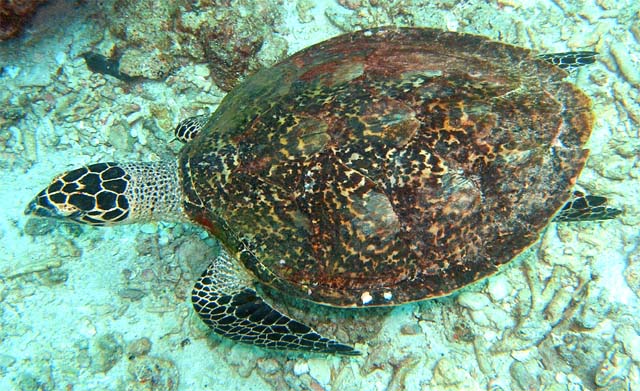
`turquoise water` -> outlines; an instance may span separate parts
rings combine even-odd
[[[640,154],[640,6],[631,1],[566,2],[558,1],[468,1],[464,2],[300,1],[290,4],[237,2],[235,8],[211,7],[208,3],[104,2],[98,5],[59,1],[41,8],[19,38],[0,43],[0,153],[2,216],[0,220],[0,390],[558,390],[640,390],[640,253],[639,244]],[[161,222],[102,229],[27,219],[22,213],[29,200],[57,173],[89,162],[158,160],[172,156],[181,148],[173,139],[172,128],[183,118],[212,111],[237,78],[307,46],[347,31],[385,24],[427,26],[472,33],[546,52],[596,49],[600,54],[597,63],[571,77],[592,99],[597,122],[589,144],[592,153],[577,185],[606,196],[625,213],[616,221],[549,226],[539,243],[498,275],[447,298],[385,309],[354,311],[328,309],[280,297],[275,298],[281,308],[328,335],[353,341],[364,356],[348,358],[293,352],[275,352],[239,344],[210,335],[194,313],[189,300],[190,287],[217,250],[216,242],[199,229],[183,223]],[[90,71],[80,54],[90,51],[121,57],[121,69],[146,81],[130,83]]]

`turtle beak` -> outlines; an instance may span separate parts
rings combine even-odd
[[[26,208],[25,207],[24,214],[27,215],[38,215],[37,209],[38,207],[36,200],[37,199],[32,199],[34,200],[30,201]]]
[[[49,218],[62,219],[68,219],[70,214],[64,213],[58,208],[53,204],[51,203],[47,194],[47,188],[38,194],[34,199],[30,201],[24,211],[24,215],[32,216]]]
[[[33,199],[29,203],[25,209],[24,212],[25,215],[30,215],[42,217],[50,217],[51,213],[51,209],[53,206],[49,204],[48,208],[40,204],[44,199],[48,204],[48,200],[44,197],[42,197],[44,191],[42,191]]]

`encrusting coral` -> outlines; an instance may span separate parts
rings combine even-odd
[[[8,39],[18,35],[22,30],[24,26],[31,18],[35,12],[38,6],[46,2],[46,0],[24,0],[10,1],[2,0],[0,3],[0,41]]]

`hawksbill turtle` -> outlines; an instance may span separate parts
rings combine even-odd
[[[266,303],[253,285],[257,282],[310,301],[338,307],[388,306],[443,296],[492,274],[532,244],[551,221],[580,221],[614,218],[620,211],[606,205],[606,198],[571,192],[588,155],[585,145],[594,123],[589,97],[565,80],[567,69],[593,62],[595,52],[573,52],[539,56],[526,49],[493,41],[480,36],[422,28],[377,28],[345,34],[302,50],[274,66],[253,74],[226,96],[212,116],[191,118],[177,126],[176,137],[188,141],[173,161],[91,164],[59,175],[27,205],[26,214],[58,218],[98,226],[163,219],[188,220],[204,227],[222,243],[222,250],[198,280],[192,292],[192,303],[200,318],[217,333],[235,340],[276,349],[297,349],[350,355],[359,354],[352,346],[325,337]]]

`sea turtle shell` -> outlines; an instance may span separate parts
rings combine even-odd
[[[565,203],[588,154],[584,147],[593,123],[589,98],[565,80],[566,72],[538,58],[530,50],[492,41],[484,37],[424,28],[382,28],[346,34],[303,50],[270,68],[259,71],[226,96],[196,139],[185,146],[179,159],[190,218],[208,227],[258,280],[275,288],[320,303],[337,306],[390,305],[445,295],[491,274],[536,241],[557,210]]]

